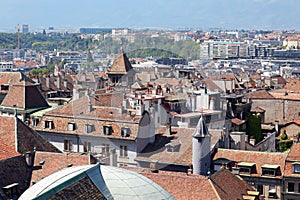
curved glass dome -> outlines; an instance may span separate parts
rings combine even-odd
[[[63,196],[69,198],[75,198],[84,196],[89,198],[94,197],[98,200],[100,195],[104,199],[128,199],[132,200],[137,199],[176,199],[160,186],[144,176],[134,172],[115,167],[96,164],[98,165],[92,165],[78,166],[64,169],[53,174],[41,180],[24,192],[19,199],[48,199],[57,196]]]

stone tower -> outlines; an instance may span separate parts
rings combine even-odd
[[[192,158],[193,170],[193,174],[207,175],[210,168],[210,160],[211,162],[210,153],[210,143],[211,137],[208,131],[203,115],[201,115],[194,134],[193,135],[193,149],[192,154],[193,152]]]

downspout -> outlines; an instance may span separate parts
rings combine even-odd
[[[14,112],[15,122],[15,148],[16,152],[20,152],[18,150],[18,127],[17,123],[18,123],[17,113],[17,109],[15,108]]]

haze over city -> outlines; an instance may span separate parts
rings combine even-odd
[[[32,30],[38,30],[52,26],[58,29],[78,29],[81,27],[111,27],[144,28],[168,28],[172,29],[187,28],[210,29],[208,28],[227,29],[300,29],[299,13],[300,5],[297,0],[288,0],[284,1],[278,0],[217,0],[213,1],[207,0],[189,0],[191,1],[177,0],[170,1],[162,0],[153,0],[149,1],[133,0],[129,1],[121,0],[101,1],[97,0],[75,1],[67,0],[61,1],[57,0],[47,1],[29,0],[25,1],[19,0],[1,1],[2,10],[0,14],[1,24],[0,31],[11,32],[16,31],[17,24],[29,24]]]

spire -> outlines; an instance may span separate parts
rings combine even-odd
[[[208,131],[203,115],[202,113],[201,116],[196,127],[195,132],[193,135],[194,138],[203,138],[207,135],[209,134]]]

